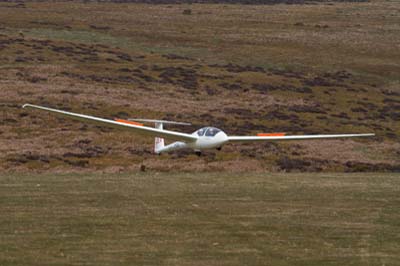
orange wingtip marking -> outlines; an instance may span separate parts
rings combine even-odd
[[[128,124],[139,126],[143,126],[143,124],[137,122],[131,121],[120,119],[113,119],[117,122]]]
[[[257,136],[285,136],[285,133],[258,133]]]

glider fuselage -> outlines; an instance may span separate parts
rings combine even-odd
[[[161,153],[168,152],[181,149],[189,148],[197,151],[201,151],[206,149],[221,148],[224,144],[228,142],[228,137],[226,133],[221,130],[214,127],[207,127],[197,130],[191,134],[197,137],[196,141],[190,142],[184,142],[180,141],[174,142],[159,149],[154,150],[157,153]]]

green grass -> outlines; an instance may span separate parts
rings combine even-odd
[[[207,173],[200,174],[156,173],[136,173],[116,175],[73,174],[63,175],[3,175],[0,182],[0,265],[247,265],[394,265],[399,261],[400,233],[398,193],[400,189],[399,174],[271,174],[267,173],[249,174]]]

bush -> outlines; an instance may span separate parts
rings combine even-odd
[[[183,10],[183,13],[181,14],[187,15],[191,15],[192,13],[191,9],[187,9]]]

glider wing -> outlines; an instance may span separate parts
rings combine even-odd
[[[345,134],[323,135],[299,135],[277,136],[228,136],[228,140],[234,142],[242,142],[263,141],[273,141],[292,140],[296,140],[317,139],[338,138],[362,137],[368,137],[376,135],[372,133],[367,133],[365,134]]]
[[[139,134],[151,136],[156,137],[162,137],[167,139],[179,141],[192,142],[196,140],[197,136],[189,134],[174,131],[164,130],[159,129],[150,127],[143,126],[138,123],[133,123],[128,121],[122,120],[117,120],[117,121],[106,119],[80,114],[69,112],[51,108],[29,104],[25,104],[22,108],[31,108],[51,112],[57,115],[64,117],[68,117],[79,121],[96,123],[97,124],[114,128],[126,129]]]

